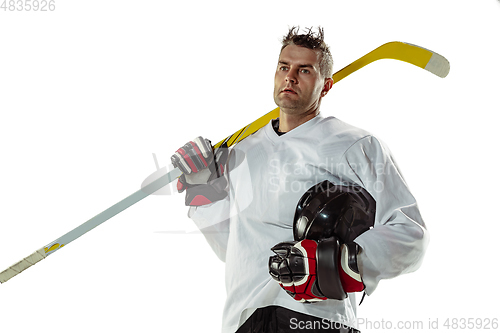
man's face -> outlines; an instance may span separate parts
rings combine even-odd
[[[325,95],[331,85],[326,84],[325,80],[320,73],[319,60],[320,56],[318,52],[307,48],[294,45],[288,45],[282,51],[279,58],[278,65],[275,75],[274,92],[274,98],[275,102],[284,113],[296,115],[313,111],[318,109],[322,95]]]

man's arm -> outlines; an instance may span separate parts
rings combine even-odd
[[[420,266],[429,240],[429,236],[421,216],[416,202],[400,172],[388,148],[377,139],[371,136],[367,136],[350,147],[342,157],[340,163],[346,166],[340,170],[346,170],[345,174],[339,175],[346,181],[355,183],[366,189],[374,198],[377,206],[374,227],[356,238],[354,242],[360,246],[361,250],[357,257],[360,273],[368,295],[372,294],[381,279],[386,279],[414,271]]]
[[[209,141],[201,137],[197,137],[180,148],[172,155],[171,160],[174,166],[178,167],[183,173],[179,178],[177,187],[179,192],[186,192],[185,204],[190,207],[188,215],[196,224],[219,259],[225,261],[229,230],[229,202],[227,194],[227,180],[225,174],[226,163],[228,156],[228,148],[219,148],[214,151]]]
[[[225,262],[227,246],[229,235],[229,228],[230,220],[228,214],[230,204],[227,197],[208,206],[190,207],[188,215],[194,222],[203,234],[208,243],[217,256],[221,261]]]

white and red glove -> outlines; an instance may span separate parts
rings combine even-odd
[[[224,171],[223,165],[227,159],[227,149],[218,149],[215,157],[210,141],[201,137],[195,139],[187,143],[176,151],[171,157],[172,164],[180,169],[183,173],[178,180],[177,188],[180,193],[186,190],[186,198],[185,203],[189,206],[199,206],[208,204],[225,198],[227,195],[226,187],[227,183],[225,177],[221,177]]]
[[[356,254],[351,251],[357,251],[357,245],[353,243],[342,247],[342,255],[340,249],[340,245],[336,236],[319,242],[307,239],[297,242],[282,242],[270,249],[277,254],[269,258],[269,273],[291,297],[298,301],[307,303],[320,301],[328,299],[336,299],[341,300],[347,298],[347,292],[353,292],[365,290],[355,261]]]

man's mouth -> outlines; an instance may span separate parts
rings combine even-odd
[[[298,93],[294,90],[290,88],[286,88],[281,91],[283,93],[292,94],[296,94]]]

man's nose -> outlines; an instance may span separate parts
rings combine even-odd
[[[285,79],[286,82],[297,83],[297,79],[295,73],[293,71],[289,71],[286,76]]]

